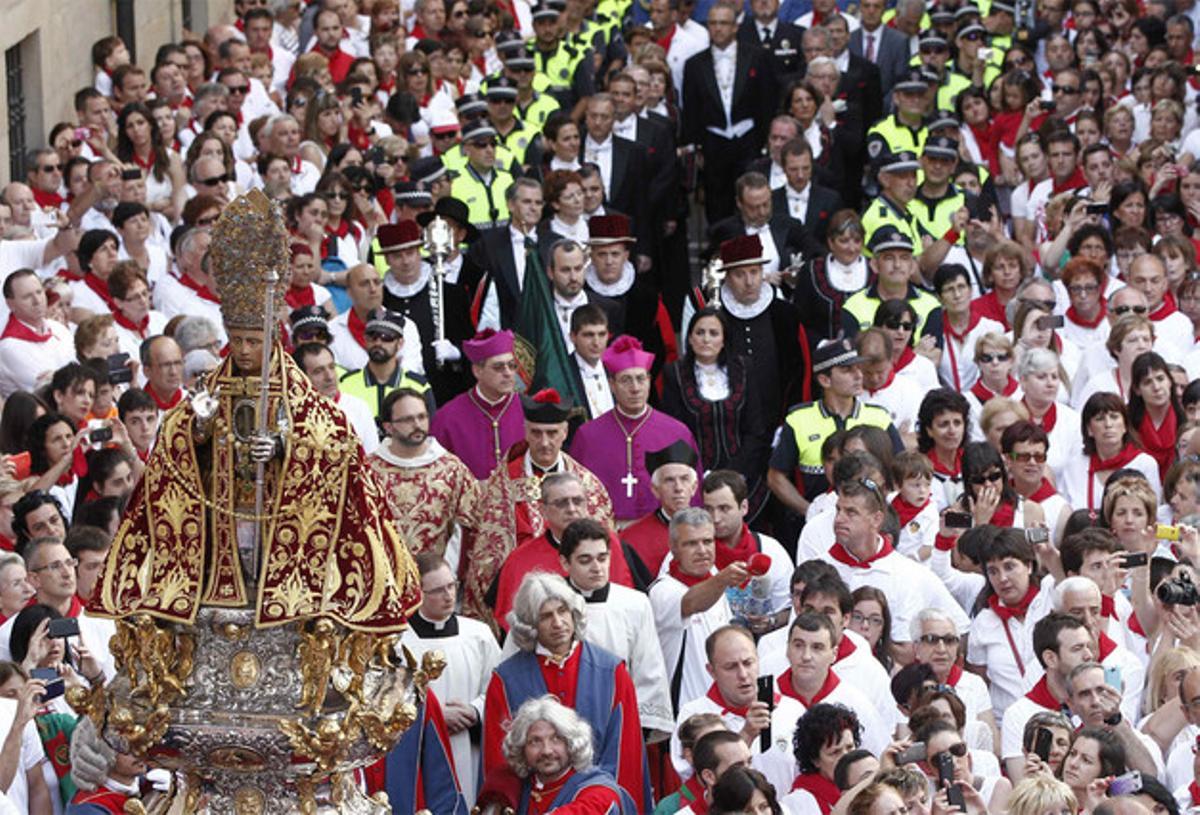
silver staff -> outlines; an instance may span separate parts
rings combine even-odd
[[[720,256],[716,255],[709,262],[702,271],[701,278],[701,290],[704,295],[706,304],[717,308],[721,308],[720,290],[726,275]]]
[[[268,414],[269,399],[270,371],[274,347],[273,338],[276,329],[275,300],[275,290],[280,280],[280,276],[277,269],[271,266],[264,275],[266,286],[266,295],[264,313],[263,350],[262,354],[260,390],[258,403],[256,437],[270,437],[270,430]],[[255,497],[254,546],[252,550],[250,574],[252,579],[256,581],[258,576],[258,561],[262,543],[266,462],[261,460],[256,462],[255,479]]]
[[[455,243],[453,230],[448,222],[439,215],[430,221],[423,231],[424,244],[433,261],[433,279],[430,286],[430,303],[434,321],[435,341],[445,340],[445,327],[443,297],[443,290],[445,271],[445,261],[453,250]],[[437,365],[442,368],[443,362],[438,359]]]

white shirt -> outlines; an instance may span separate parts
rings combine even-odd
[[[725,368],[717,364],[703,364],[696,362],[694,366],[697,384],[701,397],[707,401],[716,402],[722,401],[728,397],[730,392],[728,374]]]
[[[160,312],[169,320],[178,315],[206,317],[215,327],[220,341],[224,345],[227,340],[219,304],[201,297],[192,289],[186,286],[174,275],[168,274],[159,281],[152,293],[152,301],[154,309]]]
[[[1071,457],[1063,468],[1058,481],[1058,490],[1072,507],[1079,509],[1091,509],[1100,510],[1104,489],[1104,483],[1100,478],[1100,472],[1091,476],[1091,500],[1089,505],[1089,457],[1079,451],[1075,456]],[[1149,484],[1161,499],[1162,492],[1157,461],[1145,453],[1139,453],[1124,467],[1136,470],[1144,474]]]
[[[301,158],[298,172],[295,168],[291,175],[290,185],[293,195],[300,196],[314,191],[321,175],[320,170],[313,164]]]
[[[737,44],[735,39],[726,48],[722,49],[714,45],[711,47],[714,71],[720,98],[725,113],[727,125],[732,125],[731,111],[733,100],[733,91],[736,73]]]
[[[622,120],[615,120],[612,129],[612,135],[632,141],[636,141],[638,116],[631,114]]]
[[[575,357],[589,405],[590,416],[597,417],[612,409],[614,403],[607,376],[600,360],[593,366],[576,352]]]
[[[569,347],[571,346],[570,331],[571,318],[575,310],[588,304],[587,293],[582,290],[569,300],[564,298],[556,291],[552,294],[555,313],[563,338],[564,343]]]
[[[917,414],[922,400],[926,391],[911,378],[895,376],[890,384],[876,391],[864,391],[862,395],[863,402],[877,405],[886,409],[891,417],[893,425],[898,429],[907,425],[907,429],[915,431],[917,424]]]
[[[380,444],[379,434],[374,414],[370,407],[360,398],[351,394],[338,393],[337,406],[346,414],[351,426],[359,437],[366,455],[373,453]]]
[[[140,336],[137,332],[114,322],[114,327],[117,333],[121,353],[128,353],[132,359],[138,359],[141,345],[144,340],[162,333],[168,321],[164,315],[157,311],[151,310],[148,315],[149,319],[145,333],[145,337]]]
[[[365,367],[369,359],[366,349],[360,345],[349,330],[348,319],[352,309],[348,309],[329,321],[329,328],[332,338],[330,348],[338,365],[348,370],[359,370]],[[401,368],[409,372],[424,373],[423,360],[421,354],[421,339],[414,320],[405,320],[400,361]]]
[[[1024,671],[1019,669],[1003,623],[991,609],[986,607],[974,618],[969,630],[967,660],[970,664],[986,666],[990,683],[992,703],[998,719],[1003,717],[1007,708],[1028,691],[1045,673],[1033,649],[1032,634],[1035,624],[1052,610],[1052,597],[1045,580],[1054,581],[1050,576],[1043,581],[1041,590],[1032,603],[1023,620],[1012,619],[1007,623]]]
[[[762,266],[763,275],[779,271],[781,267],[786,266],[785,259],[781,258],[773,237],[769,222],[759,227],[755,227],[748,224],[745,227],[745,234],[758,236],[762,246],[762,257],[766,259]]]
[[[680,666],[681,675],[678,700],[681,705],[705,694],[712,680],[706,670],[707,660],[704,644],[709,634],[731,621],[732,613],[724,594],[708,609],[683,618],[680,605],[689,588],[669,574],[658,578],[649,588],[649,598],[654,612],[659,641],[664,659],[673,681],[675,666]],[[715,566],[711,573],[716,574]]]
[[[585,138],[584,155],[587,162],[596,164],[599,168],[604,186],[606,199],[611,198],[612,184],[612,133],[602,142],[597,142],[589,135]]]
[[[805,220],[812,186],[811,183],[802,188],[799,192],[789,185],[785,186],[785,193],[788,206],[789,214],[794,218],[804,224]]]
[[[974,359],[976,341],[986,333],[1005,334],[1004,328],[1001,324],[989,318],[981,318],[966,334],[961,340],[952,338],[946,329],[948,320],[943,311],[944,347],[938,371],[941,376],[950,386],[965,391],[973,385],[979,377],[979,371]],[[957,374],[951,367],[951,356],[957,369]]]
[[[18,390],[33,392],[39,383],[39,378],[44,374],[48,375],[67,364],[76,361],[73,338],[69,329],[56,321],[45,320],[44,324],[50,335],[48,340],[41,342],[32,342],[12,337],[0,339],[0,396],[6,398]]]

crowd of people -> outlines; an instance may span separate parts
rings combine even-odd
[[[834,0],[235,0],[236,19],[136,56],[117,35],[91,45],[92,81],[0,192],[0,736],[0,813],[118,812],[155,768],[71,742],[78,721],[63,692],[112,680],[111,621],[87,609],[121,524],[167,411],[204,398],[229,347],[209,243],[227,205],[256,189],[285,213],[290,242],[280,348],[342,413],[421,572],[422,600],[402,641],[416,654],[440,649],[449,660],[404,742],[359,780],[400,806],[452,814],[500,803],[517,811],[902,815],[1183,812],[1200,806],[1200,241],[1200,81],[1194,55],[1200,11],[1193,0],[871,0],[843,7]]]

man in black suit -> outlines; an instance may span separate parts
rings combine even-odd
[[[848,48],[850,35],[848,22],[845,16],[839,13],[831,16],[825,25],[830,35],[832,55],[841,72],[841,78],[838,90],[839,94],[844,93],[848,99],[862,100],[865,120],[872,123],[879,120],[883,114],[880,70],[877,66],[852,52]]]
[[[778,104],[778,89],[770,59],[761,48],[739,48],[736,42],[738,6],[726,0],[716,0],[709,9],[708,24],[711,46],[689,59],[684,69],[682,116],[683,143],[699,147],[704,169],[705,206],[708,223],[713,224],[734,214],[733,180],[738,171],[757,155],[765,142],[767,125]]]
[[[605,190],[605,200],[612,208],[630,216],[640,244],[652,252],[654,243],[648,228],[646,183],[650,173],[646,148],[636,142],[613,135],[615,107],[612,97],[607,93],[597,93],[586,101],[586,133],[581,140],[579,160],[599,166]]]
[[[477,328],[507,329],[512,327],[516,319],[528,264],[527,252],[531,249],[536,252],[543,206],[542,187],[534,178],[516,178],[505,194],[510,216],[509,225],[483,230],[468,252],[468,260],[486,271],[472,299],[472,316]]]
[[[781,160],[787,181],[784,187],[774,190],[772,196],[772,210],[801,222],[823,247],[826,241],[826,232],[829,219],[844,205],[837,192],[812,182],[813,170],[812,148],[804,138],[798,138],[786,144],[781,151]]]
[[[774,117],[770,124],[767,140],[767,154],[751,162],[747,167],[747,171],[759,172],[768,178],[768,182],[773,190],[778,190],[785,184],[786,180],[783,172],[781,152],[784,145],[802,136],[799,123],[791,114],[783,113]]]
[[[852,53],[875,64],[880,72],[881,88],[884,95],[883,104],[885,110],[890,108],[891,91],[896,81],[907,70],[909,59],[909,44],[906,36],[894,28],[883,24],[882,19],[886,4],[884,0],[860,0],[861,28],[851,33],[848,47]]]
[[[755,172],[748,172],[738,178],[735,186],[737,214],[723,220],[710,227],[708,256],[714,256],[722,243],[740,235],[758,235],[761,244],[763,260],[761,264],[764,278],[773,284],[780,281],[779,273],[790,266],[799,265],[802,257],[811,257],[822,253],[824,248],[801,222],[788,216],[786,210],[774,211],[772,203],[772,192],[765,176]]]
[[[799,77],[803,68],[803,56],[800,49],[803,29],[779,19],[780,0],[751,0],[751,15],[745,15],[737,35],[738,44],[748,47],[758,46],[764,49],[771,59],[775,74],[781,86]]]
[[[587,304],[597,305],[605,311],[609,325],[615,333],[621,333],[622,310],[616,302],[585,287],[587,262],[586,251],[582,245],[569,238],[561,238],[551,248],[548,274],[552,291],[552,301],[565,348],[571,347],[570,333],[572,313],[580,307]]]
[[[659,296],[650,275],[637,273],[630,259],[630,249],[634,242],[628,218],[622,215],[593,216],[588,222],[589,232],[590,260],[585,270],[585,287],[587,291],[608,298],[619,307],[618,323],[622,328],[621,333],[631,335],[641,341],[645,350],[655,354],[657,368],[665,358],[665,346],[658,320]]]

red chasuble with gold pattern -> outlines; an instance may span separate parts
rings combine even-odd
[[[191,403],[185,400],[165,416],[160,433],[112,546],[88,611],[109,618],[144,612],[169,621],[192,624],[201,605],[240,607],[254,601],[259,628],[323,616],[352,629],[386,632],[403,629],[406,617],[419,605],[419,579],[412,558],[390,520],[378,483],[367,467],[364,452],[343,411],[320,395],[276,342],[269,392],[268,417],[286,417],[282,458],[269,462],[260,547],[257,598],[248,598],[237,544],[238,523],[253,522],[253,467],[248,481],[234,426],[234,405],[257,402],[260,378],[237,376],[228,357],[207,383],[220,404],[209,440],[198,445],[193,436],[195,416]]]

